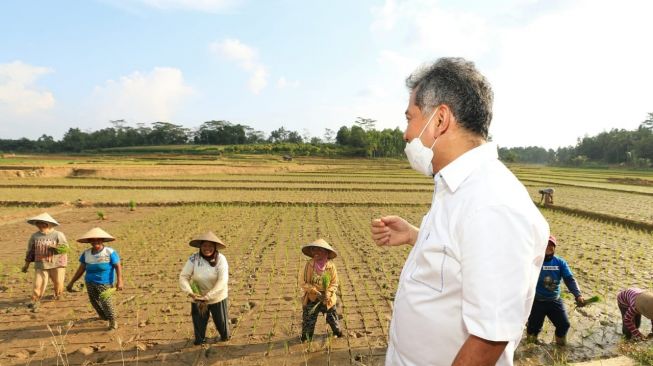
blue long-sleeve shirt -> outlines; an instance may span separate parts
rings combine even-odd
[[[566,261],[559,257],[554,255],[550,260],[544,260],[537,284],[535,299],[542,301],[548,301],[557,300],[560,296],[560,282],[563,281],[569,290],[574,296],[576,298],[581,295],[581,293],[570,269]]]

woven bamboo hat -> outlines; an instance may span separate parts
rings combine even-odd
[[[204,233],[193,238],[188,244],[192,247],[200,248],[202,242],[207,241],[212,242],[216,244],[217,249],[221,250],[226,248],[226,244],[211,231],[207,231],[209,232]]]
[[[41,214],[36,216],[28,219],[26,223],[34,225],[38,222],[44,222],[49,223],[55,226],[59,226],[59,223],[47,213],[43,213]]]
[[[334,259],[338,255],[334,248],[330,245],[323,239],[318,239],[313,242],[305,245],[302,248],[302,252],[307,256],[312,258],[311,251],[311,247],[316,247],[325,249],[329,251],[328,258],[330,259]]]
[[[97,227],[90,230],[81,237],[77,239],[78,242],[83,243],[90,243],[91,239],[103,239],[104,242],[110,242],[115,240],[115,238],[100,228]]]
[[[653,319],[653,292],[646,291],[639,294],[635,299],[635,307],[640,314],[650,319]]]

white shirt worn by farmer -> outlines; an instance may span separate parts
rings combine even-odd
[[[228,264],[226,258],[223,254],[219,253],[216,266],[212,267],[199,253],[195,253],[189,257],[179,276],[180,287],[185,293],[192,294],[193,292],[190,283],[192,281],[196,282],[201,293],[207,297],[207,303],[210,304],[218,303],[228,297]]]
[[[549,226],[534,204],[525,188],[509,170],[498,160],[496,145],[487,143],[466,152],[435,175],[435,189],[431,208],[422,220],[418,237],[403,267],[395,299],[385,365],[450,365],[470,334],[491,341],[508,341],[507,346],[496,365],[512,365],[514,351],[520,339],[532,305],[536,284],[543,260],[549,233]]]

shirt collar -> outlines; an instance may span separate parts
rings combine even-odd
[[[487,142],[464,153],[439,171],[435,176],[436,182],[439,175],[449,188],[451,192],[455,192],[465,179],[480,165],[485,161],[498,158],[497,148],[495,143]]]

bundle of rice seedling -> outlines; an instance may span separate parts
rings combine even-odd
[[[594,303],[603,301],[601,300],[603,299],[599,296],[594,296],[590,298],[585,300],[585,305],[588,305]]]
[[[592,304],[595,303],[603,301],[603,299],[599,296],[594,296],[584,300],[584,303],[582,303],[576,302],[576,307],[584,307]]]
[[[62,246],[58,246],[55,248],[55,252],[60,255],[61,254],[65,254],[69,253],[70,249],[71,248],[67,245],[60,245]]]
[[[190,285],[192,290],[194,294],[200,294],[200,290],[199,287],[195,281],[191,281]]]
[[[208,304],[204,301],[198,301],[198,309],[200,313],[202,316],[206,316],[208,313]],[[191,289],[192,290],[194,294],[201,295],[201,292],[198,285],[195,281],[191,281],[190,283]]]
[[[116,291],[116,288],[112,287],[101,292],[99,296],[101,300],[103,300],[105,301],[109,299],[113,296]]]
[[[331,281],[331,277],[329,273],[324,273],[321,278],[322,290],[322,299],[316,303],[310,312],[313,313],[318,310],[319,306],[322,302],[326,304],[326,292],[330,285]]]
[[[324,292],[329,286],[331,281],[331,277],[330,274],[326,273],[322,276],[322,285]]]

